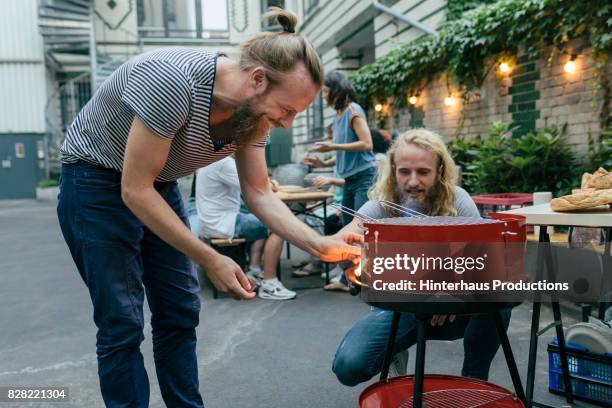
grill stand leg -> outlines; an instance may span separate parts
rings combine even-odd
[[[413,402],[413,408],[422,408],[423,404],[423,394],[424,374],[425,364],[426,342],[426,326],[427,316],[417,315],[417,341],[416,362],[414,379]]]
[[[381,381],[387,380],[388,376],[389,369],[393,355],[394,344],[396,339],[399,322],[400,318],[400,312],[395,311],[393,314],[393,317],[388,339],[387,347],[383,361],[383,365],[380,377]]]
[[[516,363],[507,334],[505,330],[500,312],[496,312],[495,317],[496,325],[502,347],[511,377],[515,391],[519,399],[524,403],[526,403],[526,399]]]

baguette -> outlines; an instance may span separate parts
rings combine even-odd
[[[589,180],[588,187],[589,187],[597,189],[612,189],[612,173],[609,173],[604,175],[594,176]]]
[[[583,190],[578,193],[564,196],[551,200],[550,205],[552,210],[561,212],[596,207],[612,203],[612,188],[604,189],[588,191]]]
[[[583,173],[581,181],[581,189],[587,189],[591,188],[598,189],[608,189],[612,188],[612,172],[609,172],[605,169],[601,167],[592,174],[588,173]]]

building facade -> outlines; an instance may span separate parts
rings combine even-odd
[[[573,40],[568,48],[580,50],[575,57],[544,47],[537,57],[519,54],[514,67],[507,73],[492,69],[480,89],[473,90],[465,101],[460,98],[461,91],[455,88],[445,75],[439,75],[423,87],[418,95],[394,95],[394,99],[413,97],[414,104],[404,102],[405,108],[392,108],[390,101],[367,101],[371,107],[380,102],[381,113],[369,112],[370,126],[381,126],[399,133],[413,127],[425,127],[439,133],[448,140],[458,137],[469,138],[488,135],[490,124],[496,121],[509,122],[520,134],[552,126],[566,129],[566,141],[583,161],[587,158],[589,146],[601,140],[606,132],[606,123],[612,123],[612,119],[603,117],[602,107],[606,102],[605,91],[596,82],[595,62],[591,57],[586,38]],[[349,75],[361,67],[385,55],[397,46],[414,41],[427,34],[435,35],[447,18],[451,18],[453,4],[446,0],[388,0],[376,1],[304,0],[298,4],[302,23],[301,32],[312,41],[322,58],[326,71],[339,70]],[[298,116],[294,129],[294,142],[293,159],[298,162],[306,155],[313,142],[323,138],[323,128],[333,120],[334,111],[323,107],[320,98],[303,114]],[[608,83],[612,77],[612,60],[608,59],[604,71]],[[575,69],[568,72],[564,66],[572,58]],[[454,1],[455,9],[460,2]]]
[[[349,75],[365,65],[384,55],[400,44],[418,39],[422,36],[436,31],[445,18],[446,0],[386,0],[381,1],[361,0],[342,1],[338,0],[303,0],[297,4],[301,22],[300,30],[313,44],[321,57],[326,72],[337,70]],[[294,148],[293,153],[293,161],[300,161],[307,153],[312,143],[324,137],[324,127],[333,121],[334,110],[325,107],[320,95],[307,111],[297,117],[293,131]]]
[[[263,29],[276,30],[280,28],[261,21],[262,14],[270,5],[296,9],[298,0],[262,0],[258,1],[240,0],[21,0],[7,1],[0,18],[0,86],[2,93],[0,115],[0,199],[17,198],[34,198],[37,184],[44,178],[54,177],[58,171],[57,151],[71,122],[102,81],[122,63],[134,55],[161,47],[183,46],[223,52],[232,57],[238,57],[240,43]],[[283,149],[271,149],[270,160],[290,161],[285,131],[275,131],[272,139],[285,141]]]
[[[3,11],[0,15],[0,96],[0,171],[0,198],[30,198],[35,196],[35,185],[44,175],[45,162],[44,147],[46,128],[44,112],[45,108],[48,82],[45,64],[42,39],[38,32],[37,21],[37,5],[35,0],[25,0],[18,2],[5,2]]]
[[[184,46],[224,52],[231,57],[237,58],[241,43],[262,30],[280,30],[260,20],[268,6],[279,6],[294,11],[299,17],[298,31],[312,42],[321,57],[326,71],[339,70],[349,75],[400,45],[437,32],[447,17],[448,0],[81,0],[21,0],[7,2],[0,16],[0,87],[2,93],[0,116],[0,199],[34,197],[36,186],[41,179],[53,177],[58,168],[57,151],[72,120],[102,81],[122,63],[134,55],[161,47]],[[577,73],[570,77],[560,71],[558,64],[551,66],[543,58],[538,61],[524,61],[526,66],[503,78],[492,73],[476,98],[465,104],[443,105],[449,91],[442,78],[428,85],[421,93],[416,106],[389,115],[385,122],[386,127],[400,132],[410,127],[425,126],[449,138],[485,134],[489,124],[496,120],[519,122],[532,128],[568,123],[569,139],[578,151],[584,151],[591,136],[601,131],[596,112],[601,100],[594,89],[592,61],[580,58]],[[331,123],[335,111],[325,107],[319,94],[309,108],[297,116],[291,130],[273,130],[267,153],[269,164],[300,162],[313,143],[324,138],[326,125]],[[373,114],[369,120],[373,126],[376,121]]]

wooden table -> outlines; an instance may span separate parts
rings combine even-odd
[[[315,202],[325,202],[329,198],[333,197],[335,195],[333,193],[325,191],[315,191],[295,192],[281,191],[276,192],[276,194],[283,202],[287,203],[304,202],[302,203]]]
[[[568,212],[554,212],[548,203],[534,206],[526,207],[506,211],[502,213],[526,216],[526,224],[539,226],[592,227],[604,228],[605,234],[605,244],[603,258],[603,272],[602,283],[606,284],[606,278],[610,280],[612,273],[612,265],[610,265],[610,250],[612,238],[612,209],[607,208],[583,210]],[[541,301],[536,297],[533,304],[533,308],[528,366],[526,393],[527,406],[549,407],[550,406],[533,401],[533,396],[538,337],[550,327],[539,331]],[[573,403],[572,390],[559,303],[553,299],[551,303],[554,317],[553,325],[556,329],[563,374],[564,386],[566,393],[566,399],[568,403]],[[552,268],[552,258],[549,246],[544,245],[542,249],[538,247],[538,263],[536,269],[536,280],[542,276],[545,262],[548,268]],[[550,243],[550,238],[547,232],[547,228],[540,228],[539,243]],[[600,318],[602,309],[600,306]]]

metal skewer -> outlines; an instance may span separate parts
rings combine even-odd
[[[337,209],[342,212],[352,216],[358,218],[362,221],[369,222],[374,222],[378,221],[374,218],[361,214],[354,210],[342,205],[334,204],[330,204],[331,207]]]
[[[402,206],[398,204],[385,200],[380,200],[379,203],[384,206],[386,206],[412,217],[421,218],[429,218],[429,216],[412,209],[405,207]]]

